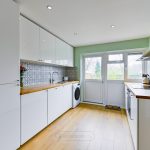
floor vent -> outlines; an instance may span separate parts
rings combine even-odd
[[[117,106],[107,105],[106,104],[105,109],[108,109],[121,111],[121,108]]]

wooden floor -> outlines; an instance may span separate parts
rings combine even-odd
[[[122,111],[110,110],[106,109],[101,106],[91,105],[85,104],[81,104],[78,108],[72,109],[66,113],[33,138],[28,142],[22,146],[19,150],[133,150],[131,137],[125,113]]]

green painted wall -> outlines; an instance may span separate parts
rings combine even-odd
[[[81,56],[86,53],[93,53],[100,52],[111,51],[122,50],[129,49],[140,48],[144,48],[149,46],[149,41],[150,39],[148,38],[141,38],[143,39],[138,39],[125,41],[109,43],[103,44],[99,44],[87,46],[83,46],[74,48],[74,59],[75,67],[77,67],[78,79],[80,79],[80,56]]]

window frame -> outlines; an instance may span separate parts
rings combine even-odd
[[[107,63],[106,61],[107,65],[106,63],[107,67],[107,75],[106,79],[108,82],[113,81],[120,81],[118,82],[126,80],[125,79],[125,59],[124,52],[113,52],[108,54],[107,55]],[[108,64],[122,64],[123,63],[124,64],[124,68],[123,79],[121,80],[112,80],[108,79]],[[117,55],[118,54],[122,54],[123,58],[122,60],[110,61],[109,60],[109,55]]]
[[[101,82],[103,81],[102,77],[103,79],[102,74],[102,70],[103,60],[103,56],[101,55],[88,55],[90,56],[85,56],[84,59],[84,74],[83,72],[84,75],[84,80],[89,81],[91,81],[98,82],[96,81]],[[86,76],[85,66],[85,62],[86,58],[93,58],[94,57],[101,57],[101,79],[86,79],[85,76],[86,78],[85,74]]]
[[[142,56],[142,52],[132,52],[130,53],[126,53],[126,77],[125,81],[132,82],[141,82],[142,79],[132,79],[128,78],[128,56],[131,55],[137,55],[141,54]],[[145,73],[145,63],[142,61],[141,60],[142,64],[142,75],[143,73],[144,71]]]

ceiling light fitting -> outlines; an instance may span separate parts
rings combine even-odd
[[[47,9],[51,10],[53,8],[49,5],[48,4]]]

